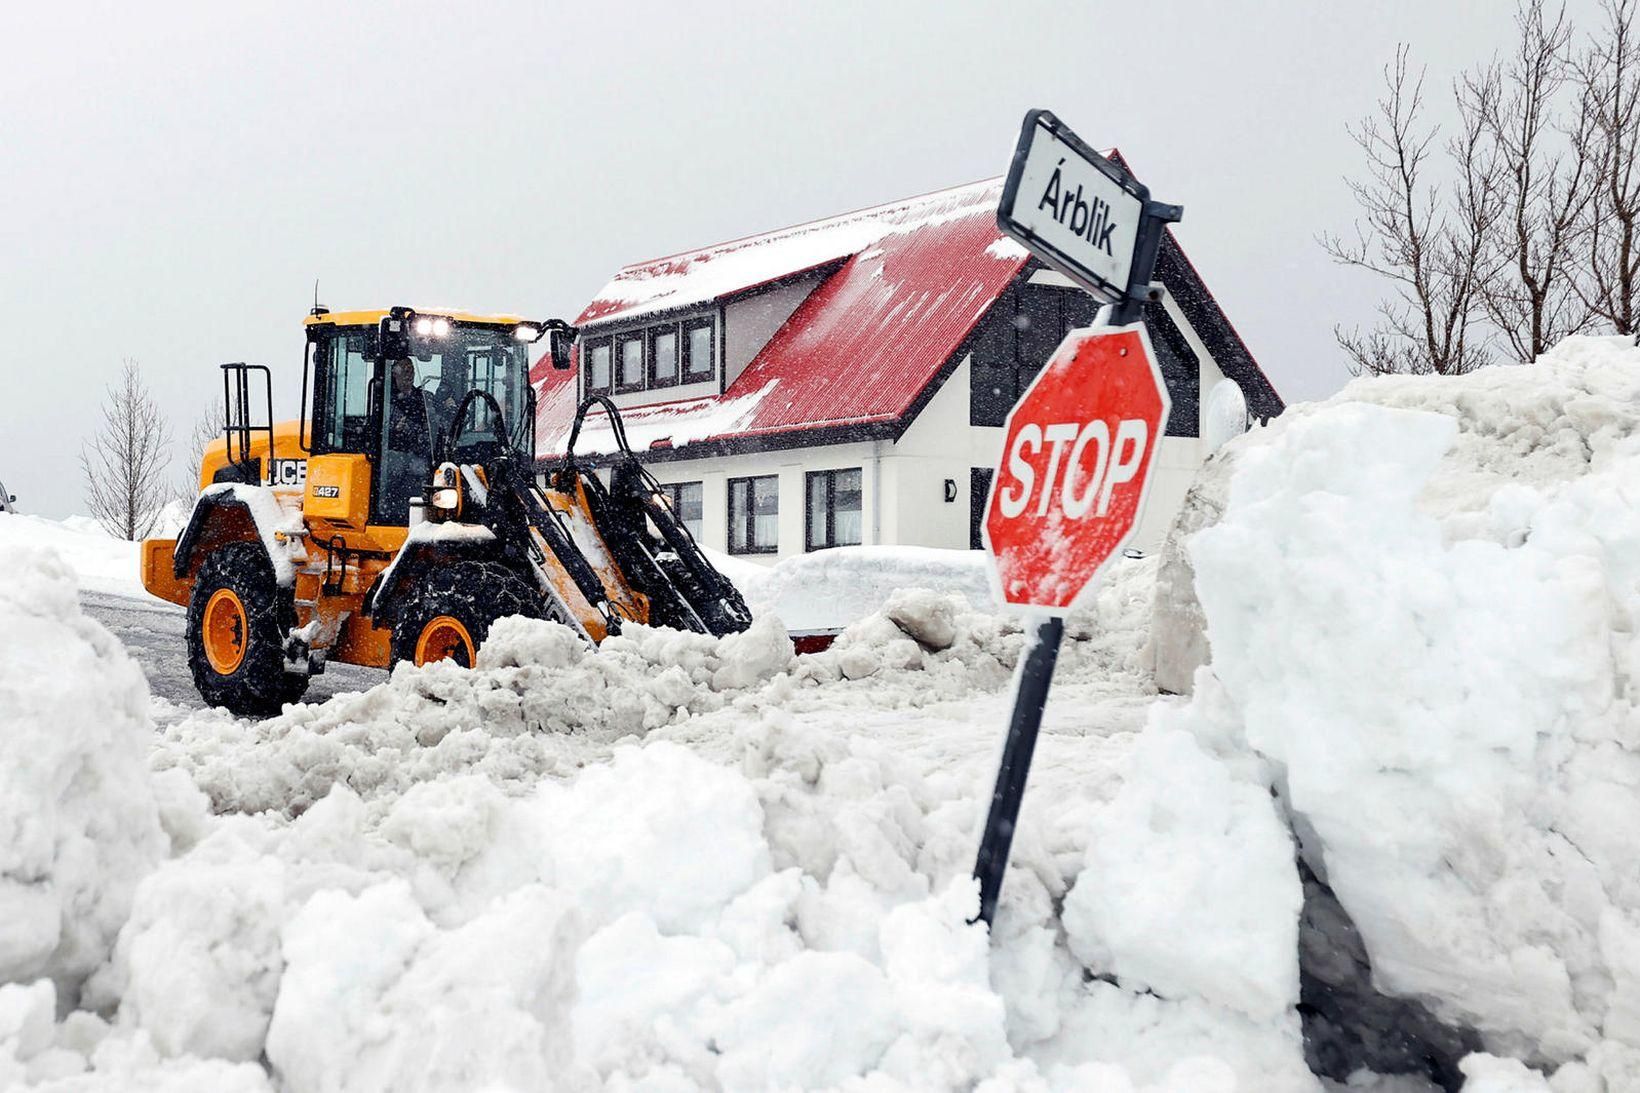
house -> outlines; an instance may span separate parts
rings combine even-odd
[[[768,561],[810,550],[857,543],[979,548],[979,527],[1007,411],[1068,330],[1093,322],[1097,301],[997,231],[995,214],[1002,182],[990,180],[625,267],[602,289],[576,320],[582,334],[572,371],[536,367],[538,453],[544,467],[563,451],[577,402],[593,392],[608,395],[622,412],[627,436],[704,546]],[[1157,547],[1205,453],[1201,395],[1229,379],[1239,386],[1251,416],[1268,420],[1283,403],[1170,235],[1156,265],[1165,297],[1148,308],[1148,326],[1171,392],[1173,410],[1135,546]],[[613,452],[615,440],[602,414],[590,417],[576,445],[577,454]]]

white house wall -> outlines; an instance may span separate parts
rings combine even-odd
[[[699,538],[703,545],[722,552],[728,552],[728,481],[732,478],[770,476],[779,477],[778,553],[746,555],[749,560],[771,562],[803,552],[806,535],[804,505],[806,472],[819,470],[862,468],[862,538],[868,544],[894,541],[883,536],[880,501],[882,477],[877,442],[863,442],[850,444],[649,463],[648,470],[662,485],[696,481],[703,482],[702,530]]]
[[[824,280],[824,274],[812,273],[784,285],[728,302],[724,308],[724,347],[725,389],[733,383],[808,295]]]
[[[780,479],[778,552],[745,557],[768,563],[803,552],[805,544],[805,474],[812,470],[862,468],[863,543],[966,549],[969,545],[972,468],[994,469],[999,459],[1004,429],[970,426],[970,358],[964,358],[897,442],[865,442],[653,463],[649,469],[661,483],[703,482],[702,542],[715,550],[727,551],[727,483],[730,478],[775,475]],[[1200,438],[1165,436],[1161,441],[1146,503],[1132,545],[1149,553],[1159,549],[1205,454]],[[726,316],[725,367],[731,369],[729,383],[814,286],[800,283],[730,306]],[[1164,296],[1164,306],[1200,360],[1198,414],[1206,406],[1208,393],[1225,378],[1210,353],[1170,296]],[[955,500],[946,501],[947,482],[954,488]]]

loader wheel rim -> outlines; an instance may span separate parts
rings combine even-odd
[[[219,675],[231,675],[244,661],[247,646],[248,620],[243,603],[233,590],[224,588],[216,591],[207,602],[201,625],[204,648],[208,662]]]
[[[474,664],[474,645],[469,631],[461,621],[451,616],[441,615],[429,621],[423,628],[418,638],[415,653],[415,664],[419,666],[446,659],[454,659],[466,668]]]

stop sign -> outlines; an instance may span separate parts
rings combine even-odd
[[[1008,604],[1065,612],[1129,538],[1135,526],[1170,409],[1170,399],[1143,324],[1072,331],[1007,416],[1001,460],[993,478],[983,533],[1002,597]]]

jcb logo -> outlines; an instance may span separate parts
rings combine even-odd
[[[268,469],[268,485],[302,487],[306,481],[306,459],[277,459],[270,461]]]

